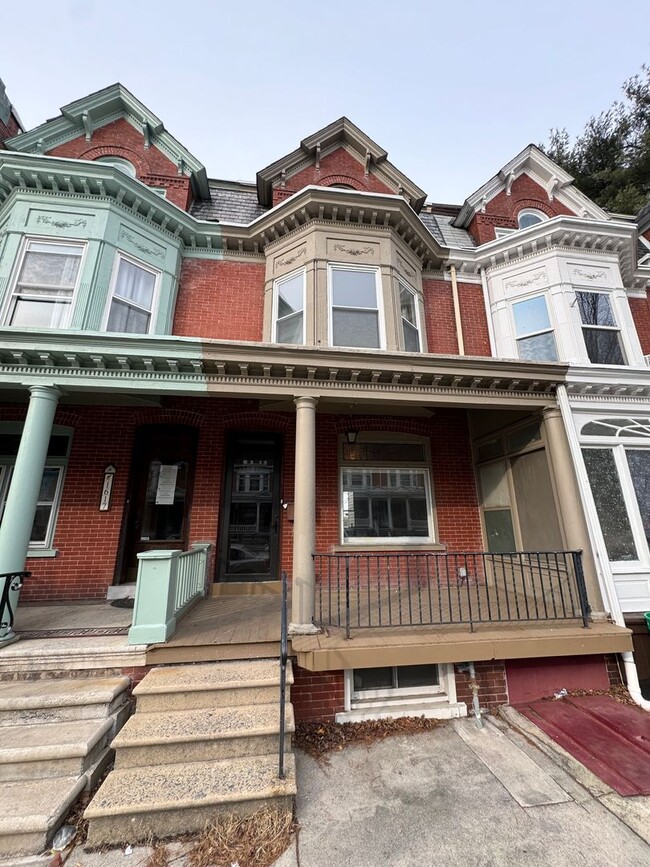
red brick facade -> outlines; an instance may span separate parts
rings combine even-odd
[[[190,180],[186,176],[178,174],[177,166],[154,145],[146,148],[143,134],[137,130],[125,119],[120,118],[93,132],[91,141],[87,142],[84,136],[78,137],[48,151],[48,155],[68,158],[94,160],[103,156],[115,156],[128,160],[135,167],[138,179],[151,186],[166,188],[167,199],[187,211],[191,200]]]
[[[322,672],[312,672],[293,664],[294,683],[291,689],[291,701],[294,709],[295,719],[300,722],[325,721],[333,721],[336,714],[344,710],[344,674],[342,670]]]
[[[494,660],[475,663],[476,682],[479,688],[479,701],[481,706],[486,708],[495,707],[508,703],[508,687],[504,661]],[[467,672],[459,672],[455,666],[457,701],[466,703],[468,710],[472,707],[473,694],[470,687],[469,676]]]
[[[646,295],[646,298],[634,297],[628,297],[630,308],[643,353],[650,354],[650,302]]]
[[[530,208],[541,211],[550,218],[561,215],[575,215],[556,199],[549,203],[547,192],[526,174],[521,174],[513,183],[509,195],[503,190],[486,204],[485,212],[480,212],[475,215],[469,225],[469,231],[477,245],[483,244],[495,239],[495,227],[517,228],[517,214],[521,209]]]

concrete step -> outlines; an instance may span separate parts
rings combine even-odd
[[[90,821],[87,845],[91,848],[106,844],[144,841],[152,835],[161,838],[202,830],[208,822],[221,813],[249,814],[271,804],[290,809],[296,792],[294,756],[286,757],[286,779],[278,780],[278,756],[262,756],[206,762],[196,762],[114,770],[106,779],[85,811],[85,817]]]
[[[113,713],[126,699],[126,691],[130,682],[127,677],[48,679],[3,683],[0,693],[0,727],[39,723],[52,723],[72,720],[105,718]]]
[[[0,802],[2,806],[0,813],[0,857],[23,856],[43,851],[50,841],[52,836],[67,814],[71,806],[85,787],[87,783],[86,777],[69,776],[46,779],[0,783]]]
[[[115,769],[131,767],[187,762],[211,761],[219,759],[269,754],[276,755],[279,747],[279,707],[277,703],[230,708],[195,709],[190,711],[171,711],[156,713],[136,713],[119,732],[112,745],[116,752]],[[295,729],[293,709],[289,703],[285,711],[286,751],[291,750],[291,734]]]
[[[37,780],[56,777],[69,777],[82,775],[98,762],[109,746],[114,733],[119,726],[115,715],[102,720],[81,720],[18,726],[3,726],[0,736],[0,783]]]
[[[183,710],[273,703],[278,701],[280,678],[280,665],[277,659],[252,660],[162,667],[154,669],[146,675],[133,691],[137,699],[137,711],[147,713],[156,711]],[[287,668],[287,682],[289,686],[294,682],[290,662]]]

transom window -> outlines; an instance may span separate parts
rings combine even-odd
[[[549,315],[545,297],[541,295],[518,302],[512,305],[519,358],[528,360],[545,361],[557,361],[558,357],[554,334]]]
[[[11,294],[10,304],[5,320],[6,324],[42,328],[62,328],[69,323],[74,295],[78,284],[85,244],[69,243],[28,239]]]
[[[151,330],[152,315],[159,273],[144,267],[118,253],[107,317],[106,330],[110,332],[135,333],[145,334]]]
[[[41,482],[35,516],[30,538],[30,549],[46,549],[51,547],[52,543],[63,483],[63,477],[68,456],[71,439],[69,434],[55,432],[50,438],[47,459]],[[21,436],[19,425],[14,431],[0,433],[0,523],[1,525]]]
[[[344,544],[361,544],[383,542],[412,543],[433,541],[432,500],[428,467],[415,465],[425,461],[424,443],[361,442],[344,445],[342,456],[344,465],[341,470],[341,505],[342,540]]]
[[[416,293],[410,287],[398,280],[402,331],[403,344],[406,351],[419,352],[421,348],[417,299]]]
[[[329,265],[330,332],[332,345],[345,347],[384,348],[383,324],[380,312],[380,292],[379,269],[370,267]]]
[[[305,273],[303,269],[275,281],[274,290],[274,308],[273,312],[274,324],[274,340],[279,343],[294,344],[303,344],[305,340],[304,329],[305,283]]]
[[[620,334],[611,306],[608,295],[601,292],[576,291],[576,297],[582,323],[582,330],[588,357],[591,363],[623,365],[625,361],[621,347]]]

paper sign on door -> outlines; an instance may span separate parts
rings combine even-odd
[[[155,503],[157,505],[172,505],[174,501],[175,492],[178,469],[178,465],[161,465],[159,475]]]

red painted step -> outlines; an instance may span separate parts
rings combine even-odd
[[[517,708],[521,712],[568,752],[621,795],[650,795],[650,715],[637,708],[619,703],[609,696],[583,696],[552,700],[536,701]]]

